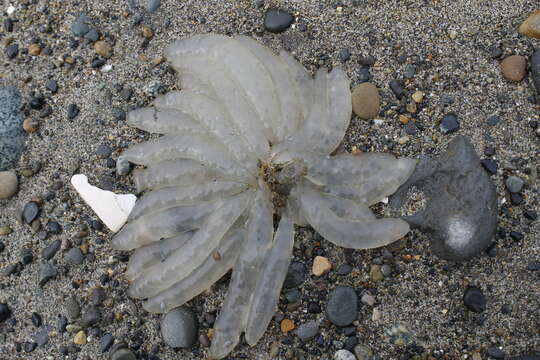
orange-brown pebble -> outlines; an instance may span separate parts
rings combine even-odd
[[[313,275],[318,276],[320,276],[330,271],[332,267],[332,265],[330,261],[326,258],[321,256],[316,256],[313,263],[312,270]]]
[[[154,34],[153,29],[148,26],[144,26],[142,29],[142,33],[145,38],[152,38]]]
[[[34,43],[30,45],[28,50],[31,55],[36,56],[40,55],[41,51],[41,48],[39,44]]]
[[[39,126],[38,122],[34,119],[30,118],[28,118],[23,121],[23,125],[22,125],[24,130],[29,133],[33,133],[33,132],[37,131],[37,130]]]
[[[532,14],[520,25],[519,30],[520,33],[526,36],[535,38],[540,39],[540,10],[538,10]]]
[[[280,324],[281,330],[282,332],[287,333],[295,329],[295,325],[293,321],[289,319],[283,319]]]

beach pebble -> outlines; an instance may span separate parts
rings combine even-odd
[[[338,350],[334,355],[334,360],[356,360],[355,356],[349,351],[345,349],[340,349],[342,350]]]
[[[280,33],[284,31],[289,28],[292,23],[293,23],[294,19],[292,15],[286,11],[279,9],[272,8],[267,10],[264,19],[264,28],[268,31],[274,33]]]
[[[8,59],[13,59],[17,56],[19,52],[19,48],[18,44],[9,44],[5,49],[5,53]]]
[[[354,347],[354,353],[357,359],[358,360],[372,360],[373,358],[373,351],[368,346],[361,344],[359,344]]]
[[[112,334],[108,333],[107,333],[103,335],[100,340],[100,349],[102,353],[106,352],[111,347],[114,342],[114,338]]]
[[[64,305],[64,312],[67,317],[70,321],[72,321],[79,317],[81,309],[80,308],[79,302],[77,300],[75,296],[71,296],[69,297],[68,297]]]
[[[122,348],[113,352],[112,357],[111,355],[111,360],[136,360],[137,358],[133,352],[130,349],[126,348]]]
[[[22,216],[26,224],[30,224],[38,217],[40,213],[40,209],[36,202],[31,201],[31,202],[26,203],[26,204],[23,209]]]
[[[41,255],[45,260],[49,260],[54,257],[55,254],[57,253],[61,246],[61,240],[55,240],[42,250]]]
[[[178,307],[168,312],[161,320],[161,334],[166,344],[174,348],[189,348],[194,344],[197,338],[198,330],[198,325],[197,318],[189,308],[185,307]]]
[[[319,327],[316,321],[310,321],[308,322],[303,324],[298,327],[295,332],[298,337],[303,340],[306,340],[311,338],[315,336],[318,332],[319,331]]]
[[[501,63],[501,71],[506,80],[513,81],[517,82],[522,80],[526,73],[526,61],[525,57],[518,55],[513,55],[504,59]]]
[[[74,338],[73,342],[78,345],[84,345],[87,343],[87,339],[86,334],[84,331],[85,330],[79,330],[81,331],[77,332]]]
[[[17,191],[18,187],[18,180],[17,176],[14,172],[10,171],[0,171],[0,200],[10,199]]]
[[[396,98],[401,99],[404,93],[404,89],[402,83],[398,80],[392,80],[390,83],[390,87]]]
[[[50,79],[45,83],[45,87],[54,94],[56,93],[58,89],[58,85],[56,80],[52,79]]]
[[[305,265],[300,262],[293,261],[290,265],[284,282],[283,284],[283,288],[288,289],[294,288],[300,286],[305,280],[307,275],[307,271]]]
[[[523,187],[524,183],[524,180],[519,177],[515,176],[510,176],[506,179],[505,183],[507,188],[509,192],[513,193],[517,193],[520,192]]]
[[[79,109],[77,105],[75,104],[69,104],[67,108],[67,111],[68,119],[72,120],[73,119],[79,114]]]
[[[464,304],[469,310],[474,312],[479,313],[483,312],[486,308],[486,299],[481,289],[475,286],[469,286],[465,291],[463,296],[463,300]]]
[[[295,329],[295,322],[289,319],[284,319],[280,322],[280,326],[281,332],[286,333],[287,333]]]
[[[80,249],[76,247],[69,249],[64,256],[65,260],[69,263],[73,265],[81,265],[84,259],[83,255]]]
[[[116,173],[120,176],[124,176],[128,174],[130,170],[131,166],[129,162],[124,158],[120,156],[117,160],[116,163]]]
[[[91,22],[89,18],[84,14],[80,14],[73,23],[71,27],[71,29],[72,33],[76,36],[82,37],[91,30],[88,24]]]
[[[313,275],[317,276],[321,276],[326,273],[330,271],[332,267],[332,265],[328,259],[324,257],[320,256],[316,256],[313,263],[312,270]]]
[[[46,283],[57,275],[57,271],[55,267],[51,264],[47,262],[45,262],[41,264],[39,273],[39,277],[38,282],[40,286],[44,286]]]
[[[447,134],[452,133],[458,130],[459,128],[459,123],[457,115],[453,113],[449,113],[449,114],[444,115],[440,123],[440,130],[443,134]]]
[[[378,114],[380,109],[380,96],[377,87],[373,84],[368,82],[364,82],[354,87],[351,95],[352,101],[352,106],[354,114],[363,119],[371,119],[375,118]]]
[[[495,175],[496,174],[498,169],[498,165],[496,161],[492,159],[483,159],[482,161],[481,159],[481,164],[486,171],[491,175]]]
[[[333,324],[343,327],[351,324],[357,318],[358,304],[358,298],[356,293],[353,288],[346,286],[337,286],[330,294],[326,309],[327,317]]]
[[[411,96],[415,103],[421,103],[423,101],[424,97],[424,93],[421,91],[417,91],[413,93],[412,96]]]
[[[110,44],[108,44],[105,40],[102,40],[95,42],[94,47],[95,52],[99,55],[106,58],[111,56],[112,54],[112,48]]]
[[[0,303],[0,323],[4,322],[9,316],[11,312],[7,304],[3,303]]]
[[[520,33],[526,36],[535,38],[540,39],[540,10],[537,10],[532,14],[520,25],[519,30]]]

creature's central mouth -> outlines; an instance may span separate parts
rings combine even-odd
[[[275,164],[271,162],[259,161],[258,168],[258,177],[267,184],[272,194],[272,199],[274,207],[278,213],[285,207],[287,199],[293,187],[306,173],[306,167],[303,162],[297,160],[282,164]]]

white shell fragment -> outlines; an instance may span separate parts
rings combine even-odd
[[[100,189],[88,183],[87,175],[77,174],[71,178],[71,183],[75,189],[96,214],[111,231],[116,232],[121,229],[126,222],[131,211],[135,205],[137,198],[134,194],[114,194],[113,192]]]
[[[410,229],[402,219],[377,218],[368,207],[385,199],[407,180],[417,163],[410,159],[397,159],[390,154],[330,155],[341,143],[349,124],[352,110],[349,78],[343,70],[320,68],[313,76],[287,52],[277,54],[249,37],[206,34],[177,41],[166,49],[165,55],[178,74],[178,89],[157,97],[148,107],[134,110],[126,116],[129,126],[162,135],[132,146],[122,154],[122,158],[146,168],[136,168],[131,175],[138,193],[143,193],[124,227],[113,239],[111,245],[115,250],[135,250],[129,262],[126,276],[131,282],[128,295],[145,300],[143,306],[148,312],[163,313],[183,305],[209,288],[232,268],[232,276],[224,303],[214,325],[214,334],[209,352],[210,358],[221,359],[227,357],[243,337],[252,347],[262,338],[277,308],[280,293],[291,259],[294,240],[294,226],[310,225],[326,239],[342,247],[361,249],[384,246],[403,237]]]

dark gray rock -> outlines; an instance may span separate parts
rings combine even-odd
[[[75,265],[81,265],[84,259],[83,255],[80,249],[75,247],[70,249],[69,249],[64,256],[65,260],[69,263]]]
[[[268,31],[274,33],[280,33],[286,30],[293,23],[294,19],[292,15],[286,11],[279,9],[272,8],[267,10],[264,20],[264,28]]]
[[[108,333],[107,333],[103,335],[100,340],[100,349],[102,353],[106,352],[112,345],[114,342],[114,338],[112,334]]]
[[[61,246],[61,240],[55,240],[45,248],[43,249],[41,253],[42,257],[46,260],[49,260],[54,257],[55,254],[57,253]]]
[[[57,320],[56,328],[59,333],[63,333],[67,330],[66,329],[68,323],[68,320],[66,316],[60,315]]]
[[[93,306],[91,306],[83,313],[82,320],[82,325],[86,327],[88,327],[94,325],[100,321],[101,317],[101,313],[97,307]]]
[[[536,50],[532,55],[530,59],[530,64],[531,74],[535,88],[536,88],[538,94],[540,95],[540,50]]]
[[[448,134],[457,131],[459,128],[459,123],[457,115],[453,113],[450,113],[445,115],[442,119],[440,123],[440,131],[444,134]]]
[[[392,80],[389,85],[396,98],[400,99],[403,97],[404,93],[404,89],[402,83],[398,80]]]
[[[84,38],[89,40],[93,42],[96,42],[99,38],[99,33],[98,31],[94,29],[90,29],[84,36]]]
[[[358,304],[358,297],[353,288],[346,286],[338,286],[330,293],[326,311],[328,319],[334,324],[341,327],[350,325],[357,318]]]
[[[24,131],[21,125],[24,120],[20,111],[21,105],[21,98],[18,90],[14,87],[9,86],[7,87],[0,87],[0,171],[5,171],[15,166],[22,152],[25,138]]]
[[[42,346],[48,343],[49,337],[49,333],[52,329],[52,327],[46,325],[40,327],[33,337],[38,346]]]
[[[485,250],[491,243],[496,230],[497,218],[497,202],[495,186],[480,164],[480,160],[468,138],[463,136],[456,136],[450,143],[447,150],[436,159],[425,157],[420,159],[414,172],[406,183],[401,186],[395,194],[390,197],[390,204],[394,207],[401,207],[406,200],[407,191],[414,186],[425,194],[428,199],[425,209],[411,216],[403,217],[412,227],[421,229],[429,235],[433,252],[438,256],[445,259],[456,261],[462,261],[470,259]]]
[[[47,262],[45,262],[41,264],[41,265],[39,273],[39,280],[38,282],[40,286],[44,286],[48,281],[57,276],[57,271],[55,267],[51,264]]]
[[[111,360],[137,360],[137,358],[133,352],[130,349],[126,348],[121,348],[114,352],[111,357]]]
[[[487,355],[495,359],[505,359],[506,356],[504,352],[497,347],[495,346],[489,346],[487,350]]]
[[[31,201],[31,202],[26,203],[23,209],[22,216],[26,224],[30,224],[39,216],[40,210],[36,202]]]
[[[90,30],[89,23],[90,25],[91,21],[85,14],[81,14],[73,23],[71,27],[71,29],[72,33],[76,36],[82,37],[87,34]]]
[[[479,313],[483,312],[486,308],[486,299],[481,289],[475,286],[470,286],[466,288],[464,293],[463,300],[464,304],[469,310],[474,312]]]
[[[70,296],[66,301],[64,307],[64,312],[68,319],[71,321],[79,317],[80,313],[80,306],[75,296]]]
[[[165,343],[174,348],[189,348],[194,344],[197,338],[198,330],[198,325],[197,318],[189,308],[183,306],[174,309],[167,313],[163,318],[161,322],[161,333]]]
[[[4,322],[10,315],[11,312],[8,306],[4,303],[0,303],[0,323]]]
[[[307,270],[304,264],[300,262],[294,261],[290,264],[285,280],[284,279],[283,288],[287,289],[291,289],[300,286],[305,280],[307,276]]]

